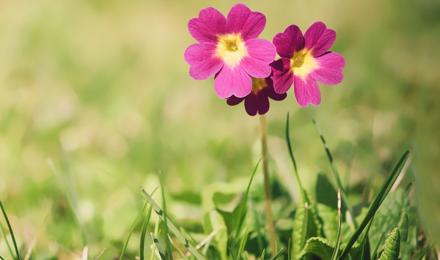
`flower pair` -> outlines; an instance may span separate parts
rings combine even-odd
[[[301,107],[309,104],[318,105],[321,99],[317,81],[327,84],[336,84],[342,82],[343,74],[344,60],[342,56],[329,50],[335,41],[336,35],[335,31],[328,29],[323,22],[314,23],[303,35],[300,29],[295,25],[288,26],[285,31],[276,35],[272,42],[257,38],[264,29],[266,21],[265,16],[261,13],[251,11],[246,5],[238,4],[232,7],[226,18],[216,8],[208,8],[201,10],[198,17],[190,20],[188,26],[190,34],[199,42],[188,47],[185,52],[185,60],[190,64],[190,74],[194,79],[201,80],[214,76],[214,85],[217,95],[221,98],[226,99],[229,105],[235,105],[244,100],[246,110],[249,115],[264,114],[269,110],[269,98],[276,100],[282,100],[286,97],[286,93],[293,84],[296,100]],[[277,52],[280,58],[274,61]]]

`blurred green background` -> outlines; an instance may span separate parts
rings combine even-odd
[[[213,93],[213,81],[193,81],[188,74],[188,66],[183,59],[184,49],[194,41],[186,30],[187,20],[198,15],[198,9],[213,5],[225,14],[236,1],[118,0],[3,0],[0,4],[0,197],[6,205],[21,244],[28,248],[32,246],[36,256],[54,256],[67,259],[79,255],[86,241],[94,256],[105,250],[105,254],[115,255],[121,247],[127,231],[143,202],[139,192],[141,187],[151,190],[158,185],[157,172],[162,171],[165,176],[165,186],[171,198],[170,213],[184,225],[201,222],[200,196],[207,187],[247,180],[258,157],[258,118],[249,117],[242,106],[229,107]],[[351,172],[347,181],[352,184],[363,182],[380,184],[393,163],[407,147],[415,151],[412,171],[417,182],[417,202],[420,207],[420,214],[432,236],[439,241],[440,197],[439,151],[440,147],[440,61],[440,2],[436,0],[345,1],[341,0],[274,1],[243,1],[251,8],[267,14],[267,25],[262,37],[268,39],[292,23],[297,24],[304,30],[316,20],[322,20],[339,33],[334,49],[346,57],[345,81],[337,87],[322,86],[323,100],[321,107],[299,110],[291,92],[285,102],[273,104],[268,115],[273,173],[281,178],[291,178],[290,164],[283,141],[284,121],[287,110],[293,115],[292,135],[302,177],[310,184],[319,171],[329,171],[324,152],[311,122],[312,117],[317,119],[335,156],[341,173]],[[5,246],[0,239],[0,255],[6,255]],[[77,211],[72,215],[70,202]]]

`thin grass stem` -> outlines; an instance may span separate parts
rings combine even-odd
[[[14,258],[14,254],[11,246],[7,238],[6,232],[0,222],[0,232],[1,232],[3,237],[8,250],[11,256]]]
[[[267,230],[269,234],[269,242],[271,250],[271,255],[275,257],[276,251],[276,239],[275,228],[273,220],[272,204],[271,185],[270,175],[269,171],[268,162],[269,157],[268,153],[267,140],[267,125],[266,118],[263,114],[259,117],[260,121],[260,136],[261,140],[262,160],[264,178],[265,200],[265,206],[266,222]]]
[[[347,209],[348,214],[349,214],[355,228],[359,227],[358,226],[356,219],[355,219],[353,214],[353,210],[348,200],[348,196],[346,194],[344,186],[341,180],[340,174],[335,165],[333,156],[321,131],[315,119],[312,120],[312,121],[318,134],[319,134],[322,144],[325,150],[326,154],[331,170],[332,173],[336,181],[336,185],[339,190],[340,190],[342,198],[342,202]]]
[[[304,202],[309,202],[308,197],[305,190],[299,175],[298,169],[295,157],[293,151],[290,135],[290,116],[288,112],[286,118],[285,136],[287,143],[289,155],[291,159],[293,165],[295,177],[297,182]]]
[[[338,189],[337,197],[338,201],[337,205],[338,213],[338,225],[337,240],[335,249],[332,255],[332,260],[337,260],[339,253],[341,242],[341,237],[342,219],[342,214],[341,207],[342,209],[341,197],[341,193]]]
[[[13,230],[8,217],[6,211],[2,202],[1,200],[0,203],[0,207],[5,220],[12,238],[13,243],[15,251],[16,257],[16,259],[21,260],[20,254],[19,251],[16,240]]]

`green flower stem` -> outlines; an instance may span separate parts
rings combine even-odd
[[[267,134],[267,126],[266,117],[263,115],[259,116],[260,122],[261,145],[262,155],[262,162],[264,178],[265,200],[266,227],[269,235],[269,240],[271,251],[272,257],[276,252],[276,239],[275,228],[273,218],[272,206],[271,185],[268,163]]]

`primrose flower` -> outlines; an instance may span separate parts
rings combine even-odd
[[[304,35],[296,25],[291,25],[286,28],[284,32],[278,34],[274,37],[273,42],[276,47],[278,53],[281,58],[272,64],[273,70],[273,74],[274,88],[276,93],[286,93],[293,84],[294,86],[294,91],[298,104],[303,107],[309,104],[319,105],[321,101],[320,91],[317,82],[333,85],[340,83],[343,79],[343,69],[345,65],[344,58],[339,54],[335,52],[329,51],[336,38],[336,34],[334,30],[328,29],[324,23],[320,22],[316,22],[308,29]]]
[[[236,105],[240,103],[244,100],[244,104],[246,112],[250,115],[254,117],[257,113],[262,115],[268,112],[269,108],[269,98],[279,101],[285,99],[287,95],[286,93],[280,94],[276,93],[273,88],[273,84],[272,79],[268,78],[263,79],[259,78],[252,78],[252,90],[250,94],[245,97],[241,98],[235,97],[237,96],[232,96],[227,99],[227,104],[232,106]]]
[[[241,98],[246,97],[252,90],[252,82],[251,77],[260,78],[268,77],[271,73],[270,63],[274,60],[276,53],[275,48],[270,41],[257,38],[265,27],[266,19],[262,13],[252,11],[246,6],[242,4],[238,4],[232,7],[227,17],[223,16],[217,9],[211,7],[201,10],[198,17],[190,20],[188,26],[190,34],[199,42],[188,47],[185,52],[185,59],[190,66],[190,74],[194,79],[203,80],[215,75],[215,90],[218,96],[222,98],[226,98],[234,96]]]

